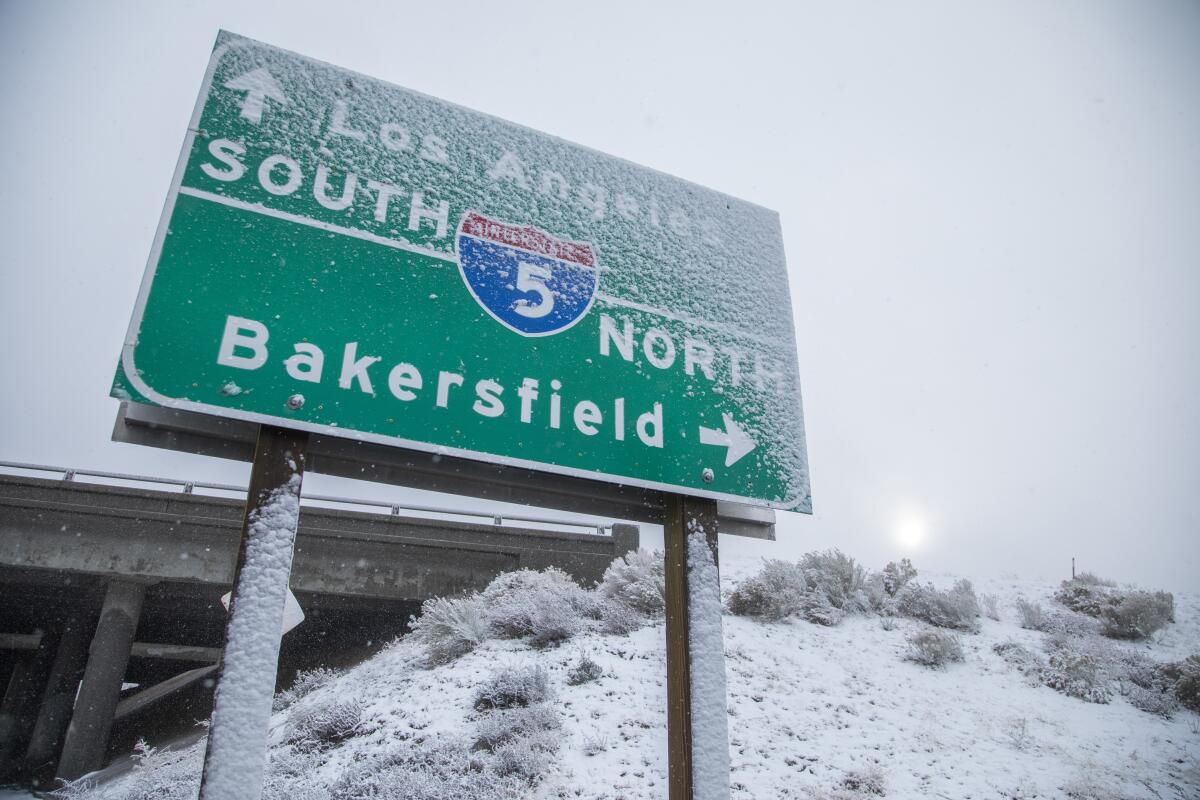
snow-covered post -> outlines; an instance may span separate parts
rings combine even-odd
[[[674,495],[668,495],[664,522],[666,595],[669,791],[669,800],[728,800],[730,794],[727,713],[717,549],[717,518],[715,501]]]
[[[264,425],[260,427],[252,469],[220,671],[203,769],[200,800],[260,800],[262,788],[270,717],[275,686],[284,610],[288,593],[295,538],[299,520],[300,496],[308,434]]]

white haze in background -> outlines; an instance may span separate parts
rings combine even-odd
[[[543,130],[779,210],[791,271],[816,516],[782,515],[776,544],[722,537],[722,547],[783,557],[834,545],[874,566],[905,553],[923,568],[1054,577],[1067,573],[1071,556],[1092,571],[1172,589],[1195,588],[1200,566],[1195,482],[1200,468],[1200,3],[1057,2],[764,4],[522,4],[280,3],[133,4],[0,2],[0,204],[4,249],[0,295],[0,458],[222,481],[245,481],[247,466],[108,442],[116,402],[106,395],[171,173],[217,28],[227,29]],[[309,476],[308,490],[403,498],[400,490]]]

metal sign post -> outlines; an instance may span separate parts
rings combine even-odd
[[[729,769],[727,719],[721,621],[716,503],[709,500],[670,494],[667,499],[667,516],[664,523],[668,742],[668,783],[670,800],[726,800],[729,796]]]
[[[308,434],[264,425],[260,428],[250,480],[211,725],[206,749],[200,794],[201,800],[257,800],[261,795],[270,716],[274,694],[284,611],[287,597],[300,505],[300,496]]]

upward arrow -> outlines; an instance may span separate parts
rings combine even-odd
[[[288,104],[288,99],[276,80],[267,69],[260,67],[232,79],[224,84],[225,88],[246,92],[239,115],[255,125],[260,124],[266,98],[271,99],[281,104]]]
[[[723,419],[726,430],[712,429],[700,425],[699,430],[700,440],[702,444],[727,447],[725,467],[731,466],[755,448],[755,443],[736,422],[730,413],[723,413]]]

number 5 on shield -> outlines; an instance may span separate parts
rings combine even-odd
[[[523,292],[536,292],[540,298],[540,302],[532,305],[529,300],[523,298],[515,301],[514,306],[516,313],[529,318],[540,318],[549,314],[554,307],[555,301],[554,295],[544,282],[552,277],[551,270],[546,267],[520,261],[516,283],[517,290]]]

